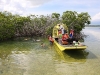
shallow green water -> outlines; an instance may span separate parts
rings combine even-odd
[[[42,40],[37,42],[32,39],[27,38],[27,40],[19,41],[11,41],[0,43],[0,75],[99,75],[100,73],[100,45],[99,47],[100,43],[100,28],[96,28],[88,27],[82,31],[88,36],[85,40],[84,44],[85,44],[89,47],[84,51],[69,51],[61,52],[56,48],[52,46],[50,46],[48,42],[43,39]],[[44,42],[45,46],[43,47],[41,47],[41,43]]]

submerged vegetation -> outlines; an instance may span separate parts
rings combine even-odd
[[[13,15],[12,13],[5,11],[4,12],[0,12],[0,41],[2,41],[17,37],[35,37],[33,36],[45,37],[53,32],[52,31],[52,30],[54,26],[55,25],[59,23],[63,23],[67,25],[70,30],[70,28],[74,29],[75,32],[78,37],[79,35],[79,37],[83,35],[80,33],[81,31],[85,26],[85,24],[90,24],[90,17],[88,13],[86,12],[78,13],[74,11],[69,11],[63,12],[62,16],[58,13],[53,13],[50,15],[45,16],[43,15],[30,15],[26,17],[21,16],[17,15]]]

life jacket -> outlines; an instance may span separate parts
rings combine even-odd
[[[62,37],[62,39],[63,41],[68,39],[69,38],[68,34],[64,34]]]

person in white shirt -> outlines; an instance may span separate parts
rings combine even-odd
[[[63,35],[64,33],[64,29],[63,25],[60,25],[60,29],[62,33]]]

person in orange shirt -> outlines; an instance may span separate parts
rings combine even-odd
[[[64,33],[66,34],[63,34],[62,39],[64,41],[68,41],[66,40],[70,38],[69,37],[68,33]]]
[[[69,37],[68,33],[64,33],[66,34],[63,34],[62,39],[62,44],[68,44],[68,41]]]

